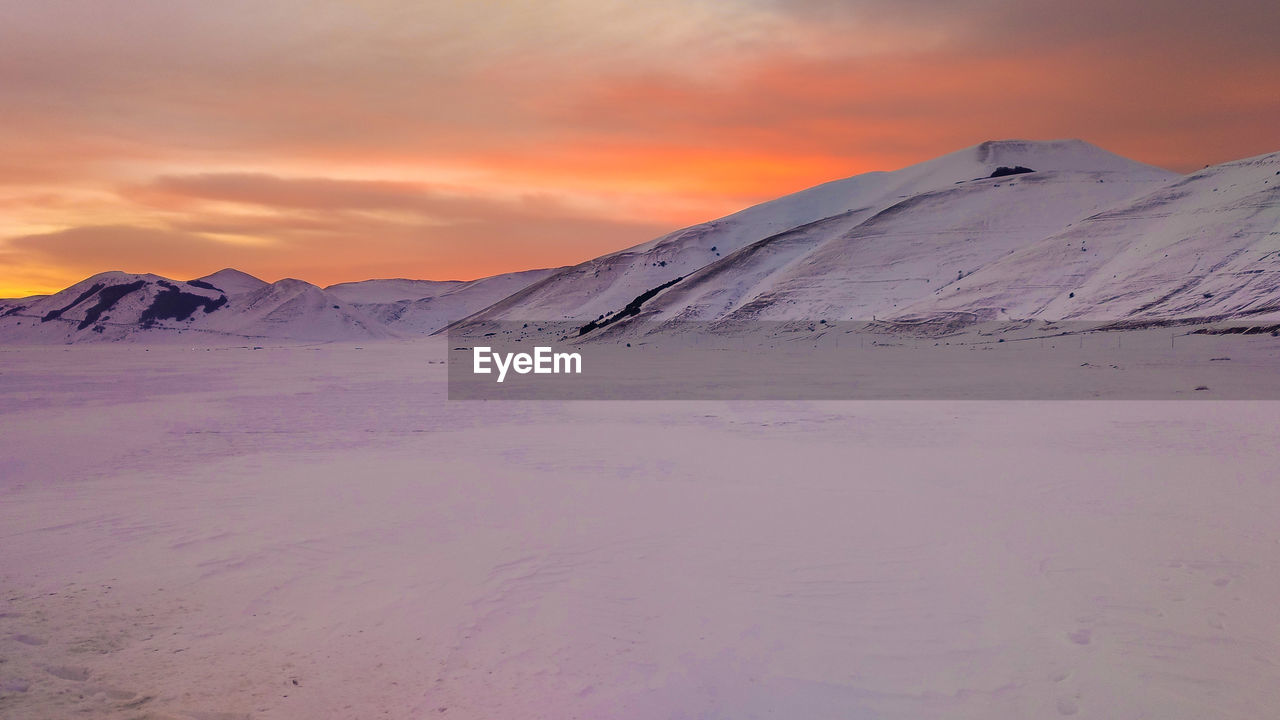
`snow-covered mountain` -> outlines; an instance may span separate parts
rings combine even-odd
[[[892,173],[871,173],[823,185],[567,269],[455,324],[461,332],[486,332],[496,324],[553,321],[581,323],[587,335],[607,326],[609,335],[652,331],[666,323],[715,322],[720,328],[761,321],[949,318],[1014,319],[1272,318],[1280,313],[1280,153],[1216,166],[1184,177],[1120,157],[1083,141],[991,141]]]
[[[177,281],[155,275],[105,271],[53,295],[0,301],[0,344],[63,343],[124,340],[154,342],[172,341],[214,343],[250,340],[327,341],[409,337],[433,332],[555,272],[551,269],[516,272],[470,281],[374,280],[342,284],[326,289],[292,278],[270,283],[230,267],[195,280]]]
[[[991,141],[897,171],[869,173],[825,184],[756,206],[727,217],[674,232],[657,240],[571,267],[469,318],[467,322],[590,321],[618,312],[639,295],[681,277],[652,301],[663,318],[718,319],[734,313],[756,317],[819,317],[830,313],[861,314],[901,305],[956,276],[1117,201],[1150,190],[1176,177],[1170,172],[1133,162],[1076,139],[1050,142]]]
[[[207,315],[222,309],[227,303],[226,295],[217,289],[177,282],[155,275],[111,271],[94,275],[55,294],[16,302],[0,318],[0,340],[11,342],[66,342],[78,339],[118,339],[138,331],[165,328],[181,323],[190,323],[198,314]]]
[[[219,322],[209,324],[231,334],[278,339],[307,340],[349,340],[389,338],[397,335],[371,319],[361,310],[312,284],[299,280],[286,278],[251,292],[231,297],[226,313],[218,317]]]
[[[433,295],[391,302],[364,303],[356,305],[373,318],[396,331],[409,334],[430,334],[443,328],[451,323],[492,305],[506,297],[563,269],[564,268],[532,270],[505,274],[459,283],[440,283],[442,291]],[[372,287],[366,287],[369,296],[379,296],[379,292]],[[360,284],[405,282],[375,280]],[[394,290],[393,286],[380,296],[387,296]]]
[[[1064,143],[1038,147],[1025,144],[1002,148],[1020,167],[1032,166],[1035,172],[976,178],[908,196],[845,230],[840,220],[825,220],[762,240],[691,274],[644,308],[646,321],[771,320],[812,319],[855,320],[895,314],[902,307],[933,290],[946,287],[984,265],[1121,200],[1163,184],[1172,174],[1135,163],[1116,162],[1115,157],[1089,145]]]
[[[113,271],[97,274],[51,296],[14,304],[0,316],[0,343],[59,343],[104,340],[143,339],[151,341],[178,339],[203,342],[232,339],[259,339],[314,341],[394,337],[393,333],[348,304],[301,280],[287,279],[269,284],[238,271],[226,270],[197,280],[182,282],[151,274],[135,274]]]
[[[1180,318],[1280,320],[1280,152],[1203,169],[1124,204],[1093,215],[987,265],[949,288],[940,288],[907,309],[907,314],[927,317],[956,312],[972,313],[984,319],[1019,318],[1144,321]]]

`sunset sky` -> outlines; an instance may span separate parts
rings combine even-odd
[[[573,263],[814,184],[870,170],[895,168],[990,139],[1078,137],[1139,160],[1181,171],[1280,149],[1280,4],[1272,0],[797,0],[608,1],[240,0],[0,0],[0,298],[51,292],[103,269],[154,272],[185,280],[230,265],[272,280],[289,275],[322,284],[373,277],[460,278]]]

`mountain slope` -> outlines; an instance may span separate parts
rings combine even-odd
[[[569,268],[466,319],[460,328],[493,321],[568,320],[587,322],[611,315],[646,292],[681,278],[646,304],[641,319],[681,320],[818,318],[829,316],[860,317],[901,307],[964,273],[1104,207],[1173,180],[1175,174],[1128,160],[1078,140],[1048,141],[992,141],[894,172],[865,174],[827,184],[757,206],[728,217],[672,233],[655,241]]]
[[[391,303],[357,305],[360,309],[395,331],[411,334],[427,334],[437,331],[451,323],[489,306],[534,283],[541,281],[563,268],[515,272],[459,283],[434,296]]]
[[[1137,321],[1174,318],[1280,318],[1280,152],[1206,168],[1121,206],[1092,216],[1063,231],[986,266],[963,281],[905,309],[905,315],[926,317],[961,311],[985,318],[1024,318]]]
[[[740,321],[814,319],[853,320],[888,314],[937,288],[942,288],[986,264],[1101,209],[1168,181],[1169,174],[1139,166],[1110,170],[1058,170],[1050,157],[1031,157],[1026,159],[1045,170],[962,182],[945,189],[917,194],[897,203],[845,231],[830,219],[756,243],[694,274],[654,300],[641,317],[646,322],[665,320],[736,320]]]

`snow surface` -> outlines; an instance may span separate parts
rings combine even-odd
[[[449,402],[444,399],[444,345],[435,340],[240,349],[113,344],[0,348],[0,715],[5,718],[319,718],[733,718],[1262,718],[1280,706],[1280,637],[1276,633],[1280,403],[1161,402],[661,403]]]

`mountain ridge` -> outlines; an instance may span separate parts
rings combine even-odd
[[[336,293],[292,277],[270,283],[230,267],[198,278],[184,282],[149,273],[107,271],[90,276],[52,295],[0,301],[0,344],[37,344],[94,342],[189,342],[208,343],[254,341],[318,342],[404,338],[429,333],[502,297],[526,282],[536,280],[552,270],[522,271],[469,281],[365,281],[344,285]],[[394,302],[354,302],[350,299],[402,297],[413,286],[422,292]],[[428,313],[416,306],[438,298]],[[410,309],[408,320],[388,316],[405,314]]]

